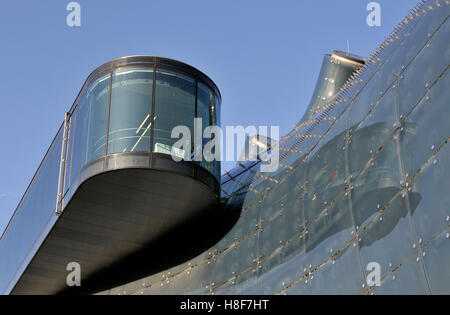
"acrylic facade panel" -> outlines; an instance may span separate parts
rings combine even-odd
[[[227,203],[241,207],[241,218],[216,247],[234,249],[220,252],[210,263],[214,271],[209,276],[210,287],[203,293],[244,294],[431,294],[450,293],[450,270],[447,263],[450,245],[450,201],[445,190],[449,187],[448,158],[450,133],[447,114],[450,97],[447,71],[450,59],[449,5],[442,1],[428,1],[412,11],[400,28],[389,37],[378,52],[368,59],[368,63],[335,100],[321,104],[305,116],[293,131],[280,142],[282,161],[291,167],[274,175],[258,173],[259,167],[252,167],[251,182],[246,181],[239,166],[229,172],[234,175],[232,181],[228,175],[223,177],[227,182],[223,186]],[[374,262],[380,264],[381,286],[371,286],[365,281],[369,273],[368,265]],[[320,82],[319,90],[324,91],[329,82]],[[187,268],[187,263],[176,268]]]

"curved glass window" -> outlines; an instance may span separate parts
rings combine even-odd
[[[208,126],[217,125],[217,117],[216,113],[218,108],[215,104],[216,100],[213,91],[206,85],[198,81],[197,108],[197,117],[202,118],[202,122],[203,130]],[[209,162],[202,158],[200,165],[205,168],[217,178],[221,177],[220,176],[220,166],[216,169],[220,162],[214,161]],[[202,149],[204,149],[206,144],[212,139],[202,137]]]
[[[153,151],[160,153],[171,154],[172,145],[179,139],[171,137],[172,129],[177,126],[184,126],[188,127],[191,133],[191,152],[193,152],[193,143],[192,139],[194,132],[195,100],[195,81],[194,79],[179,73],[163,69],[158,69],[156,73],[155,111]],[[184,157],[185,152],[180,152],[180,157]]]
[[[86,143],[87,148],[83,165],[95,159],[105,155],[106,131],[109,94],[110,78],[110,74],[101,77],[92,83],[88,89],[86,95],[87,116]]]
[[[70,138],[71,146],[69,158],[70,168],[70,176],[68,171],[68,178],[72,184],[81,168],[87,163],[93,160],[105,155],[106,129],[108,108],[110,75],[109,73],[95,80],[86,90],[82,96],[74,112],[71,117]]]
[[[152,106],[153,82],[153,69],[145,68],[126,68],[114,72],[112,79],[110,122],[108,144],[108,153],[129,152],[149,152],[150,148],[150,142],[151,128],[153,121],[151,116]]]
[[[221,126],[220,106],[221,105],[219,99],[217,95],[214,95],[214,107],[213,109],[215,120],[213,123],[214,125]]]
[[[212,116],[213,120],[211,121],[211,125],[215,125],[220,126],[221,124],[220,110],[221,106],[219,99],[217,95],[214,95],[214,103],[212,107]],[[220,161],[217,161],[213,166],[212,171],[213,175],[220,181],[221,173],[221,166]]]

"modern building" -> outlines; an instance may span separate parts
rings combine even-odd
[[[215,84],[205,75],[186,64],[164,58],[139,56],[121,58],[100,66],[89,76],[64,121],[60,129],[4,233],[0,243],[0,290],[4,293],[57,293],[65,288],[67,272],[62,266],[72,262],[80,264],[86,277],[137,251],[188,220],[214,210],[218,204],[220,171],[220,161],[176,162],[171,157],[171,148],[176,139],[171,138],[171,130],[178,125],[189,126],[193,133],[194,117],[201,117],[205,126],[219,124],[221,96]]]
[[[219,124],[221,98],[218,89],[206,75],[182,63],[158,57],[131,57],[115,60],[100,67],[89,76],[0,241],[0,292],[7,294],[45,293],[155,294],[450,294],[450,198],[448,191],[450,180],[450,123],[450,78],[448,73],[450,62],[450,0],[427,0],[415,7],[371,56],[364,58],[336,51],[325,56],[312,99],[304,115],[293,129],[269,148],[280,152],[280,167],[273,173],[261,173],[262,160],[245,161],[219,178],[220,166],[217,162],[174,162],[169,154],[174,141],[168,132],[176,125],[192,123],[194,117],[201,117],[211,125]],[[78,288],[66,288],[68,262],[78,262],[82,268],[82,285]],[[369,282],[374,266],[379,266],[380,282]]]

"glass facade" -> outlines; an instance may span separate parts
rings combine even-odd
[[[193,145],[195,106],[195,81],[193,78],[177,73],[173,71],[158,69],[156,73],[155,117],[154,139],[153,152],[170,154],[173,144],[178,140],[171,138],[172,129],[177,126],[183,125],[189,128],[191,136],[191,147],[190,151],[193,152]],[[186,152],[174,152],[181,157],[185,156]],[[193,156],[188,154],[186,156],[193,160]],[[186,117],[192,118],[187,122]]]
[[[63,206],[67,204],[81,183],[88,177],[117,167],[108,165],[107,160],[110,155],[130,156],[131,160],[138,154],[171,154],[171,147],[176,140],[171,138],[172,127],[185,124],[193,132],[194,119],[197,111],[197,103],[202,105],[201,111],[208,111],[208,119],[204,120],[203,127],[220,124],[220,95],[218,89],[211,80],[194,68],[179,62],[163,58],[142,56],[144,57],[127,57],[115,60],[100,67],[91,74],[82,89],[70,111],[67,121],[67,138],[63,139],[64,124],[60,129],[30,185],[25,193],[0,241],[0,293],[9,292],[19,278],[51,228],[58,218],[54,215],[58,193]],[[204,167],[217,181],[220,176],[220,161],[209,162],[197,161],[194,167]],[[198,84],[208,91],[208,95],[213,101],[204,104],[196,100]],[[61,152],[65,151],[66,158],[62,159]],[[148,161],[145,167],[153,168]],[[60,175],[60,165],[64,166]]]
[[[213,91],[206,85],[200,82],[198,83],[197,96],[197,117],[202,119],[202,126],[209,126],[220,125],[217,123],[220,118],[217,113],[216,106],[218,100]],[[214,162],[210,162],[203,159],[200,164],[201,165],[213,174],[220,177],[220,169],[218,164]],[[202,137],[201,149],[204,150],[205,146],[212,138]]]
[[[135,152],[149,152],[152,121],[153,69],[143,68],[124,68],[113,72],[111,100],[111,109],[109,118],[108,149],[108,153]]]
[[[9,284],[16,276],[20,276],[21,269],[30,257],[30,253],[35,245],[42,237],[44,233],[55,220],[54,212],[55,210],[60,162],[62,138],[62,128],[61,128],[43,160],[38,170],[19,204],[17,209],[9,223],[1,238],[0,245],[0,292],[5,292]]]
[[[304,118],[280,143],[280,171],[273,174],[260,172],[260,163],[244,162],[222,176],[222,197],[227,206],[241,209],[240,219],[222,240],[194,259],[176,267],[120,287],[120,291],[129,294],[397,294],[450,294],[450,201],[448,191],[450,184],[450,126],[446,120],[450,115],[449,65],[450,61],[450,37],[449,5],[441,1],[426,1],[411,11],[399,27],[367,61],[366,65],[347,83],[343,91],[325,102],[313,100]],[[380,265],[380,286],[375,286],[367,282],[372,261]],[[200,93],[199,100],[205,105],[208,101],[207,93]],[[101,293],[114,294],[119,292],[118,287]],[[328,89],[319,81],[319,94]],[[198,116],[207,117],[208,113],[205,109]]]

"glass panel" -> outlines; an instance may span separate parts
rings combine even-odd
[[[239,179],[242,184],[246,186],[248,186],[256,175],[253,170],[254,169],[250,168],[243,173],[242,174]]]
[[[286,230],[287,238],[288,245],[284,248],[284,253],[285,257],[282,259],[285,260],[293,254],[297,253],[299,244],[295,243],[294,239],[299,238],[303,235],[305,225],[304,218],[304,212],[303,205],[304,201],[300,194],[294,197],[294,191],[287,199],[286,205],[283,205],[283,210],[282,214],[285,218],[285,225],[284,229]]]
[[[150,277],[146,278],[143,282],[147,288],[144,289],[144,294],[200,294],[209,292],[211,281],[211,276],[215,267],[215,263],[207,251],[188,262],[184,264],[182,269],[177,270],[177,267],[170,269],[169,272],[160,273]]]
[[[206,85],[201,82],[198,82],[197,101],[197,117],[202,119],[202,124],[203,130],[208,126],[217,125],[217,110],[221,111],[219,106],[217,109],[214,100],[214,95],[212,90]],[[208,162],[204,160],[203,156],[200,165],[205,168],[217,178],[219,178],[220,170],[220,162],[214,161]],[[202,138],[202,151],[205,146],[212,138]]]
[[[373,294],[419,294],[421,295],[430,293],[426,282],[420,262],[418,262],[416,256],[414,255],[403,262],[401,266],[392,273],[383,274],[387,270],[382,268],[382,281],[380,286],[375,286],[373,290]]]
[[[222,198],[226,198],[227,197],[233,192],[232,189],[235,183],[233,180],[231,180],[223,184],[221,184],[222,194],[223,194]]]
[[[47,199],[47,203],[44,214],[49,217],[54,213],[56,206],[56,201],[58,190],[58,185],[60,162],[61,157],[62,135],[61,131],[60,134],[56,137],[54,145],[49,155],[48,160],[48,178]]]
[[[282,290],[288,288],[286,292],[288,294],[311,294],[310,280],[309,275],[309,269],[306,261],[305,244],[304,242],[305,238],[304,230],[289,241],[290,242],[284,246],[282,256],[283,264],[279,266],[279,281],[275,282],[274,292],[278,292],[278,285],[281,285]]]
[[[219,101],[219,99],[215,94],[214,96],[214,103],[212,109],[212,113],[211,118],[212,116],[212,121],[211,125],[214,125],[221,126],[221,105]],[[220,161],[214,161],[213,165],[212,166],[213,170],[213,174],[216,178],[220,180],[221,172],[221,165]]]
[[[415,20],[410,20],[410,23],[418,23],[413,26],[409,32],[405,32],[405,36],[398,46],[391,58],[386,63],[385,67],[392,69],[390,76],[393,77],[394,73],[399,74],[410,61],[413,60],[426,43],[442,21],[447,17],[448,13],[445,8],[440,7],[436,10],[427,11],[425,18],[419,18],[415,17]],[[420,82],[424,76],[422,75],[415,76],[415,80],[411,82],[416,82],[420,84]],[[430,62],[426,62],[427,67],[432,66]],[[442,44],[447,45],[448,41],[444,40]],[[411,92],[415,92],[410,89],[411,84],[408,89]],[[399,43],[399,41],[395,41],[394,44]],[[410,65],[406,71],[407,73],[409,70]],[[444,53],[445,49],[440,52]],[[409,105],[413,105],[411,102]]]
[[[450,98],[450,76],[448,71],[435,85],[428,94],[408,116],[402,125],[402,131],[400,135],[400,139],[404,172],[413,175],[426,161],[431,155],[447,138],[450,134],[450,125],[447,118],[450,117],[450,108],[448,101]]]
[[[450,229],[448,228],[423,249],[425,254],[423,259],[432,294],[450,294],[450,282],[448,277],[450,274],[450,267],[449,263],[450,259]]]
[[[231,255],[229,258],[222,257],[223,254],[218,257],[222,258],[215,264],[215,272],[212,282],[217,289],[215,291],[216,294],[238,294],[242,293],[249,294],[257,294],[257,271],[256,262],[258,238],[255,233],[247,237],[232,248],[227,251],[227,255]],[[230,267],[232,268],[226,268],[222,265],[228,262],[232,256],[234,262]],[[222,273],[225,269],[226,273]]]
[[[85,100],[83,97],[78,104],[77,107],[72,116],[72,123],[74,144],[73,145],[74,147],[71,159],[70,182],[70,186],[72,186],[82,166],[82,156],[84,155],[85,145],[84,138],[85,140],[86,124],[86,111]]]
[[[353,237],[354,233],[351,210],[349,206],[348,197],[342,194],[332,205],[324,205],[322,202],[322,207],[316,207],[313,212],[305,205],[305,214],[308,210],[310,212],[306,226],[306,238],[305,242],[306,250],[306,259],[311,268],[315,268],[326,261],[336,252],[341,251],[350,246],[355,246],[355,244],[349,244]],[[321,202],[317,200],[317,203]]]
[[[447,144],[427,165],[424,169],[413,181],[412,189],[409,200],[411,212],[413,213],[413,219],[415,230],[419,239],[424,243],[433,240],[434,236],[447,228],[449,223],[448,219],[450,215],[450,197],[448,190],[450,183],[450,150],[450,144]]]
[[[399,168],[398,156],[397,151],[398,145],[396,140],[391,138],[373,158],[370,162],[368,161],[369,151],[367,154],[367,160],[365,161],[354,154],[349,155],[350,166],[357,164],[359,166],[354,168],[355,170],[361,166],[361,170],[357,174],[359,175],[353,180],[354,189],[352,193],[352,197],[355,221],[356,226],[360,226],[370,218],[379,210],[389,202],[401,188],[401,183],[402,179]],[[363,151],[359,154],[363,155]],[[360,158],[361,162],[358,161]]]
[[[150,148],[150,139],[152,120],[151,114],[152,108],[153,70],[146,68],[126,68],[113,72],[111,102],[108,147],[108,153],[133,152],[149,152]]]
[[[331,129],[324,141],[321,148],[313,153],[309,158],[307,166],[307,193],[305,197],[305,217],[309,222],[319,216],[324,209],[328,207],[333,200],[343,191],[345,184],[345,158],[346,154],[345,149],[346,130],[336,136],[335,130]]]
[[[258,253],[260,258],[261,264],[259,268],[259,273],[258,286],[260,294],[273,294],[279,292],[287,285],[294,281],[300,276],[296,270],[292,270],[293,265],[289,260],[295,260],[298,264],[304,255],[304,240],[302,200],[299,193],[296,197],[292,191],[276,204],[263,204],[263,212],[265,217],[260,230],[259,249]],[[303,269],[303,265],[297,265],[296,269]],[[280,195],[280,191],[272,191]],[[301,257],[293,258],[299,255],[300,253]]]
[[[10,271],[9,277],[12,278],[12,277],[22,262],[27,252],[27,242],[25,230],[26,231],[28,230],[26,224],[27,216],[32,215],[32,206],[28,200],[29,196],[26,196],[20,206],[19,212],[18,210],[14,216],[14,220],[9,228],[8,232],[11,236],[10,240],[12,245],[13,250],[7,258],[11,260]]]
[[[273,189],[267,191],[262,201],[262,217],[267,220],[278,215],[282,211],[283,203],[285,203],[286,195],[290,190],[289,182],[285,180],[280,183],[274,185]]]
[[[262,218],[261,222],[261,228],[259,231],[259,255],[264,259],[274,255],[280,255],[281,247],[285,242],[289,240],[290,236],[286,235],[288,231],[284,228],[286,223],[286,216],[275,213],[270,217]]]
[[[239,240],[245,238],[248,234],[256,233],[258,229],[258,225],[260,221],[259,218],[260,204],[256,203],[241,213],[241,216],[239,220],[239,224],[235,224],[233,228],[229,231],[230,236],[232,236],[234,240]]]
[[[6,259],[0,259],[0,280],[1,278],[0,285],[0,292],[4,293],[5,288],[8,277],[7,270],[6,272],[6,267],[8,260]],[[0,243],[0,255],[8,255],[8,253],[6,251],[6,242],[2,240]]]
[[[376,152],[379,147],[385,142],[394,130],[394,122],[396,122],[393,89],[390,89],[380,102],[361,123],[357,123],[358,116],[352,116],[351,121],[352,130],[349,142],[349,170],[351,175],[356,176]],[[389,146],[382,150],[390,150],[384,154],[396,154],[397,150],[396,146],[391,140]],[[377,171],[391,171],[387,164],[382,168],[378,165],[376,168]],[[396,163],[394,169],[399,168]],[[379,158],[379,163],[382,162]]]
[[[258,294],[274,294],[282,289],[283,287],[281,276],[284,272],[282,264],[280,266],[282,256],[280,251],[276,251],[273,255],[263,259],[261,263],[258,268]]]
[[[8,259],[4,259],[4,267],[2,277],[0,283],[0,287],[2,290],[2,294],[4,289],[6,289],[8,285],[11,280],[14,270],[15,267],[13,261],[14,255],[13,251],[12,234],[8,233],[3,236],[1,241],[3,245],[2,250],[2,257],[8,257]]]
[[[41,166],[23,197],[6,231],[1,240],[0,255],[2,262],[0,265],[1,278],[0,276],[0,292],[3,292],[16,273],[18,269],[24,261],[29,252],[43,228],[53,214],[56,204],[57,184],[59,172],[62,137],[62,130],[61,128]]]
[[[70,187],[71,179],[71,173],[72,161],[74,145],[75,127],[75,123],[76,119],[75,117],[76,109],[71,117],[70,116],[69,123],[68,140],[66,158],[67,160],[65,168],[65,183],[64,192],[65,194]]]
[[[347,134],[348,121],[349,115],[349,110],[348,110],[336,119],[334,123],[331,127],[326,134],[322,135],[323,137],[319,141],[312,151],[311,156],[316,152],[320,151],[323,146],[327,146],[329,148],[330,144],[333,143],[332,146],[338,145],[340,146],[333,149],[342,151],[345,143],[345,138]],[[302,143],[308,143],[308,141],[304,141],[295,148],[305,153],[309,152],[313,145],[305,145]],[[314,145],[318,139],[308,139],[304,139],[306,140],[313,141]],[[328,149],[324,151],[330,151]]]
[[[193,158],[193,147],[195,104],[195,83],[194,79],[178,73],[168,70],[158,69],[156,75],[155,114],[153,148],[153,152],[170,154],[172,146],[178,139],[172,139],[171,136],[172,129],[177,126],[185,126],[189,128],[191,135],[191,158]],[[185,152],[180,152],[180,157],[184,157]]]
[[[52,214],[55,209],[56,196],[49,196],[48,191],[49,176],[51,176],[51,170],[49,167],[50,163],[55,155],[59,156],[60,152],[56,153],[56,150],[61,147],[56,145],[57,149],[52,148],[42,163],[40,168],[30,188],[30,192],[27,193],[26,199],[30,199],[35,206],[33,217],[33,223],[30,227],[29,234],[30,239],[34,241],[40,234],[44,225]],[[49,198],[54,203],[52,204],[48,203]],[[58,141],[61,141],[61,137],[57,137]]]
[[[358,256],[357,248],[350,246],[343,250],[338,256],[323,265],[310,276],[310,281],[312,289],[312,294],[358,294],[362,293],[363,288],[362,286],[365,282]]]
[[[416,250],[415,239],[412,233],[410,221],[404,198],[399,194],[389,205],[384,211],[382,211],[361,227],[360,242],[360,250],[362,266],[366,266],[371,262],[376,262],[380,264],[382,275],[394,269],[404,262],[409,256],[413,255]]]
[[[209,87],[202,83],[198,81],[197,108],[197,117],[202,118],[202,128],[203,126],[202,133],[204,128],[213,124],[215,117],[212,117],[213,98],[213,94]],[[200,165],[211,171],[210,168],[211,162],[207,162],[202,159]],[[202,150],[205,146],[205,144],[211,139],[202,138]]]
[[[448,20],[440,29],[423,49],[420,53],[408,67],[403,74],[403,80],[400,81],[400,107],[399,111],[401,115],[406,115],[432,85],[434,81],[438,79],[439,75],[446,70],[450,61],[450,43],[448,39],[450,35],[450,23]]]
[[[255,274],[252,265],[256,256],[256,238],[253,234],[241,242],[231,247],[230,246],[234,241],[230,238],[227,243],[221,245],[229,247],[217,256],[216,260],[213,262],[215,271],[212,279],[215,287],[220,288],[219,290],[233,290],[233,286],[237,283],[239,284]],[[251,251],[255,254],[250,255]],[[224,288],[231,287],[228,289]]]
[[[86,104],[88,112],[87,119],[87,130],[86,145],[87,147],[85,159],[83,161],[85,164],[97,158],[105,155],[106,130],[109,94],[110,74],[104,75],[106,76],[101,77],[91,84],[86,93]]]
[[[220,126],[221,124],[221,105],[219,99],[217,95],[214,95],[214,103],[215,115],[212,116],[215,117],[216,120],[215,120],[214,124]]]

